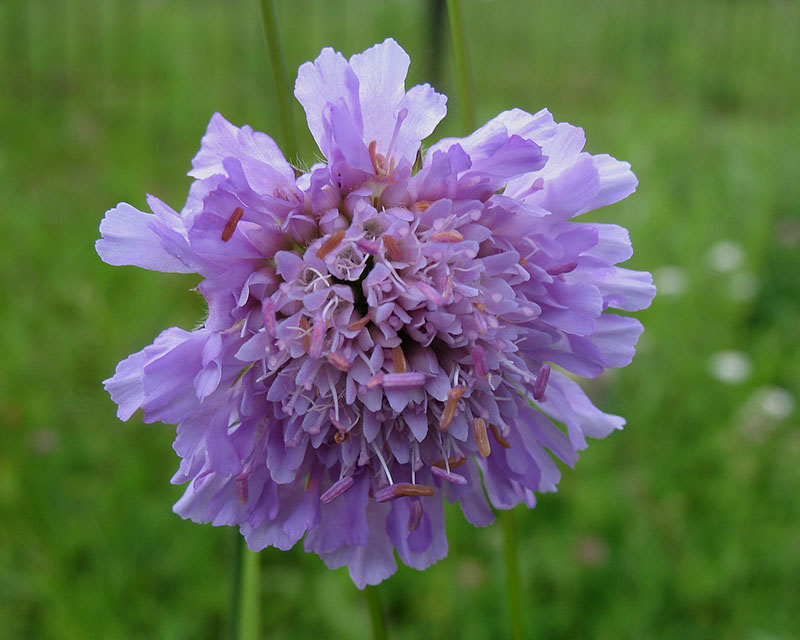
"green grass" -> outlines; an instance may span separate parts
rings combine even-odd
[[[547,105],[557,117],[586,127],[589,150],[630,160],[641,182],[637,195],[591,218],[629,226],[637,252],[630,266],[649,270],[670,264],[684,269],[687,290],[680,295],[662,295],[640,317],[647,328],[634,364],[587,386],[600,407],[627,416],[627,430],[592,444],[554,494],[542,495],[536,510],[517,512],[526,622],[532,638],[798,638],[800,590],[800,433],[797,409],[786,419],[769,418],[753,404],[758,388],[778,385],[800,400],[800,97],[800,4],[787,1],[706,0],[494,2],[475,0],[464,5],[479,121],[514,105],[533,111]],[[213,111],[281,138],[256,1],[5,0],[0,6],[0,275],[0,618],[5,638],[221,638],[227,634],[235,533],[185,522],[170,512],[182,489],[167,483],[177,465],[170,426],[119,423],[101,384],[121,358],[145,346],[165,326],[193,327],[204,311],[193,278],[104,266],[92,250],[102,212],[122,199],[142,208],[147,191],[180,208],[190,181],[183,176]],[[450,556],[422,574],[403,566],[381,589],[393,638],[483,638],[506,636],[500,527],[474,529],[450,510]],[[278,6],[289,72],[330,44],[350,55],[391,34],[412,54],[411,83],[430,80],[433,45],[422,0],[323,3],[307,0]],[[297,550],[263,552],[264,637],[369,637],[365,602],[343,571],[329,572],[319,559]],[[729,386],[708,374],[708,357],[722,349],[742,350],[753,360],[749,379]],[[720,240],[736,241],[744,252],[743,264],[733,273],[718,272],[708,264],[708,249]],[[448,42],[436,86],[451,96],[450,115],[436,135],[454,135],[460,126]],[[301,134],[301,158],[314,161],[313,140]],[[744,289],[747,277],[758,282],[752,296],[730,296]]]

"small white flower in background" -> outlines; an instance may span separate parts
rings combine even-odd
[[[752,396],[752,400],[757,408],[766,416],[780,420],[788,418],[794,412],[795,406],[795,400],[791,392],[783,388],[775,386],[764,386],[757,389]]]
[[[709,371],[713,377],[723,382],[730,384],[738,384],[743,382],[750,376],[752,365],[750,357],[745,352],[730,350],[715,352],[709,359],[708,364]]]
[[[787,389],[776,386],[768,385],[755,389],[742,409],[740,429],[743,435],[755,442],[763,442],[772,434],[781,423],[793,414],[796,404],[794,396]]]
[[[732,241],[725,240],[714,243],[710,248],[707,254],[707,262],[716,270],[722,272],[728,272],[736,270],[742,266],[744,259],[744,252],[740,244]]]

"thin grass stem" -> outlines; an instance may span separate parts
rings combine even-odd
[[[374,640],[388,640],[387,626],[385,620],[383,606],[378,587],[369,585],[365,587],[364,592],[368,607]]]
[[[469,63],[466,45],[466,39],[460,0],[447,0],[451,39],[453,48],[456,76],[456,86],[459,102],[458,111],[460,115],[464,132],[469,133],[475,129],[475,118],[472,86]]]
[[[275,89],[275,93],[278,103],[280,123],[284,138],[282,146],[290,163],[297,164],[298,156],[297,136],[295,132],[291,98],[292,92],[288,78],[280,40],[276,7],[273,0],[260,0],[264,32]]]
[[[517,543],[516,522],[514,510],[503,510],[500,515],[502,522],[506,573],[507,599],[509,610],[509,616],[510,636],[512,640],[524,640],[522,606],[522,592],[517,549]]]
[[[239,619],[237,640],[258,640],[260,632],[260,557],[258,553],[249,550],[246,544],[241,544],[241,585],[239,589],[238,615]]]

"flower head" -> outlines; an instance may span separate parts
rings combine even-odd
[[[573,222],[573,216],[625,198],[637,184],[627,163],[583,152],[583,130],[554,120],[548,112],[505,111],[466,138],[440,140],[420,158],[420,143],[445,115],[446,98],[427,85],[404,88],[409,56],[391,39],[347,60],[330,48],[300,68],[294,93],[306,111],[309,127],[326,160],[298,177],[271,138],[213,115],[190,173],[195,179],[181,213],[149,196],[150,214],[123,203],[107,212],[96,249],[105,262],[171,272],[197,272],[209,314],[197,330],[167,329],[150,346],[122,361],[105,385],[125,421],[140,407],[146,421],[177,423],[176,451],[183,460],[172,482],[189,484],[174,511],[198,522],[239,526],[251,549],[290,548],[304,536],[305,550],[319,554],[330,567],[347,566],[358,587],[379,582],[396,571],[394,550],[407,565],[422,569],[447,554],[442,499],[459,503],[466,518],[477,526],[493,521],[492,509],[535,504],[534,492],[554,491],[561,475],[551,455],[572,466],[588,437],[602,437],[623,425],[623,419],[599,411],[564,370],[586,378],[629,363],[642,326],[634,319],[607,312],[608,307],[630,311],[648,306],[654,294],[650,275],[614,266],[632,255],[627,231],[616,225]]]

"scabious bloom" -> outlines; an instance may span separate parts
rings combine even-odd
[[[535,504],[535,492],[554,491],[561,474],[552,456],[571,466],[589,437],[604,437],[625,421],[596,409],[569,373],[587,378],[629,363],[642,327],[636,319],[607,312],[608,307],[630,311],[648,307],[655,292],[649,274],[614,266],[632,255],[627,230],[615,225],[571,221],[575,216],[627,197],[638,184],[627,163],[583,152],[583,130],[554,120],[549,112],[505,111],[466,138],[443,139],[421,154],[420,145],[444,116],[446,98],[425,84],[404,90],[409,57],[391,38],[348,60],[330,48],[300,67],[294,93],[305,110],[309,128],[326,160],[299,176],[270,137],[213,115],[189,175],[195,179],[181,213],[148,196],[149,214],[123,203],[107,212],[96,247],[104,262],[169,272],[198,273],[209,316],[195,331],[168,328],[148,347],[122,361],[105,385],[125,421],[140,407],[146,420],[178,424],[174,448],[183,461],[172,482],[189,484],[174,510],[185,519],[239,527],[251,549],[292,547],[300,539],[331,568],[347,565],[355,585],[376,584],[396,571],[395,551],[404,563],[421,570],[447,554],[443,500],[459,504],[467,520],[480,527],[493,521],[492,509]]]

